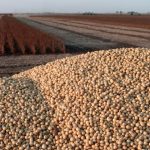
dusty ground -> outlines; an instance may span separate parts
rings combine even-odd
[[[122,42],[114,41],[100,37],[94,36],[91,34],[85,34],[79,31],[74,30],[70,30],[70,24],[69,26],[65,24],[64,27],[57,25],[59,24],[53,24],[55,25],[51,24],[54,23],[53,20],[50,20],[50,23],[46,20],[43,21],[40,17],[40,19],[32,19],[31,21],[31,18],[17,18],[20,20],[25,23],[29,25],[37,28],[43,31],[48,33],[53,34],[63,40],[66,46],[67,50],[67,52],[71,53],[78,52],[90,51],[98,49],[108,49],[115,48],[128,47],[132,47],[130,43],[130,45]]]
[[[150,29],[150,15],[141,15],[137,16],[123,15],[98,15],[94,16],[84,15],[52,15],[54,16],[50,15],[52,16],[43,16],[44,18],[48,17],[47,18],[63,19],[72,20],[83,21],[87,21],[99,23],[113,25],[119,25],[123,26],[132,27],[141,28]]]
[[[55,35],[63,39],[65,43],[68,52],[72,52],[73,54],[57,55],[40,55],[32,56],[34,55],[22,56],[17,56],[1,57],[0,62],[0,77],[4,76],[8,76],[34,67],[35,66],[47,63],[47,62],[52,61],[56,59],[74,55],[74,51],[78,53],[80,52],[103,49],[107,49],[125,47],[145,47],[150,48],[150,21],[149,16],[127,16],[129,17],[124,16],[120,18],[113,16],[95,16],[66,16],[53,16],[49,17],[35,17],[17,18],[25,23],[41,30]]]
[[[47,62],[54,61],[54,60],[66,57],[69,57],[73,55],[69,54],[64,54],[58,55],[60,54],[54,55],[54,54],[52,55],[26,55],[22,56],[24,55],[16,56],[1,56],[0,59],[0,77],[9,76],[29,69],[42,64],[46,64]]]
[[[75,19],[68,16],[70,18],[64,17],[60,17],[56,16],[58,17],[30,17],[30,19],[43,24],[49,26],[72,32],[73,32],[94,38],[106,40],[108,40],[112,42],[124,43],[135,46],[136,47],[143,47],[150,48],[150,29],[148,29],[142,28],[143,26],[140,28],[132,27],[125,25],[127,26],[122,26],[121,23],[117,25],[112,25],[112,23],[107,22],[106,24],[96,21],[92,21],[95,19],[85,20],[88,18],[84,17],[86,18],[82,20],[81,18]],[[124,18],[125,20],[127,19],[125,18]],[[128,20],[129,21],[131,18]],[[143,22],[144,24],[144,19]],[[136,20],[135,23],[136,25]]]

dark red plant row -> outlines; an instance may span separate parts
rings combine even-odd
[[[65,46],[62,40],[54,36],[50,36],[50,35],[40,31],[22,23],[15,18],[10,16],[3,16],[0,20],[0,55],[13,54],[39,54],[54,53],[58,52],[59,53],[65,53]]]

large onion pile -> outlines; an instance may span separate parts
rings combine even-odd
[[[8,83],[2,79],[0,91],[1,96],[0,105],[3,109],[1,119],[2,129],[0,137],[0,143],[4,149],[8,146],[7,142],[12,143],[23,149],[23,146],[30,149],[30,147],[35,149],[70,150],[74,149],[79,150],[83,149],[88,150],[90,149],[95,150],[127,150],[142,149],[146,150],[150,149],[150,76],[150,50],[139,48],[134,49],[117,49],[105,51],[99,51],[64,59],[49,63],[43,66],[36,67],[32,69],[13,76],[13,79],[8,79]],[[19,138],[22,130],[22,142],[13,140],[14,134]],[[39,133],[36,139],[31,129],[32,127],[35,131],[39,129]],[[21,120],[22,112],[26,111],[27,108],[28,112],[23,118],[25,120]],[[27,118],[30,118],[30,125],[24,123]],[[32,142],[32,146],[29,139],[29,137],[31,131]],[[31,81],[21,83],[21,81],[26,79]],[[41,106],[44,112],[40,114]],[[6,119],[10,116],[14,116],[10,119]],[[36,118],[34,123],[33,114]],[[13,80],[17,81],[17,83],[13,83]],[[46,118],[41,120],[37,118]],[[23,95],[24,99],[21,98]]]

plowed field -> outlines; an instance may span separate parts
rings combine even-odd
[[[134,27],[141,28],[150,29],[150,15],[133,16],[125,15],[98,15],[94,16],[84,15],[56,15],[52,16],[42,16],[45,18],[66,19],[73,20],[93,22],[97,23],[101,23],[115,25],[121,25],[130,27]]]
[[[150,16],[139,16],[119,15],[100,15],[96,16],[76,15],[55,15],[53,16],[33,16],[28,19],[30,19],[46,25],[48,26],[52,26],[59,29],[66,30],[80,34],[90,37],[97,38],[105,40],[109,40],[112,42],[124,43],[138,47],[143,47],[150,48]]]

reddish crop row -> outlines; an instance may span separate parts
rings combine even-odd
[[[11,54],[44,54],[48,53],[65,52],[65,48],[64,44],[62,40],[55,37],[42,32],[29,26],[22,23],[15,18],[13,17],[7,16],[3,16],[0,20],[0,55]]]

